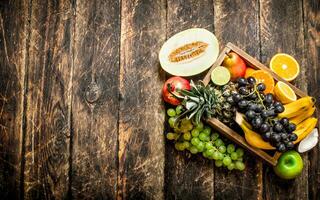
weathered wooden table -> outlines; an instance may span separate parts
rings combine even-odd
[[[221,49],[228,42],[232,42],[266,64],[276,52],[285,52],[294,56],[301,65],[301,72],[295,83],[299,88],[320,99],[320,68],[319,64],[320,48],[320,0],[262,0],[258,1],[244,0],[145,0],[141,1],[125,0],[74,0],[66,1],[24,0],[0,1],[0,173],[0,199],[173,199],[320,199],[320,146],[303,156],[305,167],[301,176],[293,181],[282,181],[274,175],[273,170],[252,156],[247,154],[247,169],[243,172],[231,172],[214,168],[214,164],[198,156],[188,158],[182,153],[175,151],[172,144],[166,142],[163,134],[165,113],[161,95],[162,84],[168,76],[159,68],[158,51],[166,39],[179,31],[193,27],[202,27],[214,32],[220,41]]]

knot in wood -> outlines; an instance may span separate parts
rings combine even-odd
[[[61,131],[64,127],[64,123],[65,124],[63,119],[61,118],[57,119],[54,121],[55,128],[57,131]]]
[[[90,83],[86,89],[85,94],[85,98],[87,102],[92,103],[93,103],[98,100],[101,95],[101,90],[99,86],[94,82],[92,83]]]

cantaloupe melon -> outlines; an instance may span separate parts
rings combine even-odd
[[[163,45],[160,51],[159,56],[160,63],[162,68],[167,72],[173,75],[180,76],[192,76],[200,73],[204,71],[210,67],[216,60],[218,56],[219,52],[219,46],[218,41],[214,34],[209,31],[205,29],[199,28],[192,28],[178,33],[173,36],[166,41]]]

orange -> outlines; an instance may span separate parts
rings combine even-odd
[[[245,78],[249,78],[247,77],[251,76],[251,74],[255,71],[257,71],[255,69],[248,67],[247,68],[245,74]]]
[[[295,93],[290,86],[285,83],[281,81],[279,81],[274,88],[274,93],[276,97],[281,103],[285,104],[293,102],[297,100],[297,97]]]
[[[281,77],[287,81],[291,81],[295,79],[298,75],[300,72],[300,67],[297,61],[291,56],[287,54],[281,53],[274,55],[271,60],[269,66],[271,70]]]
[[[271,74],[263,70],[257,70],[255,71],[250,75],[256,79],[257,83],[264,83],[266,87],[265,92],[264,90],[265,95],[267,93],[272,93],[274,88],[274,80]]]

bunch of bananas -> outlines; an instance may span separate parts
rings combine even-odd
[[[278,116],[281,117],[285,117],[289,118],[289,121],[297,125],[297,127],[295,133],[298,137],[298,139],[293,143],[298,143],[303,139],[314,129],[317,124],[317,118],[313,117],[312,116],[316,110],[314,105],[316,100],[312,97],[308,96],[298,99],[298,100],[291,103],[285,105],[285,110],[284,112],[279,114]]]
[[[279,118],[284,118],[284,117],[288,118],[290,122],[296,124],[296,129],[294,132],[299,138],[293,143],[295,144],[299,143],[303,139],[314,129],[317,124],[317,118],[312,117],[316,109],[314,105],[315,103],[315,99],[309,96],[298,99],[298,100],[291,103],[284,105],[285,108],[284,112],[278,115]],[[249,123],[248,123],[243,119],[236,119],[237,122],[243,130],[245,134],[245,138],[248,143],[252,146],[262,149],[268,150],[272,150],[276,149],[267,142],[265,142],[259,134],[253,131]],[[241,115],[236,117],[241,118]]]

